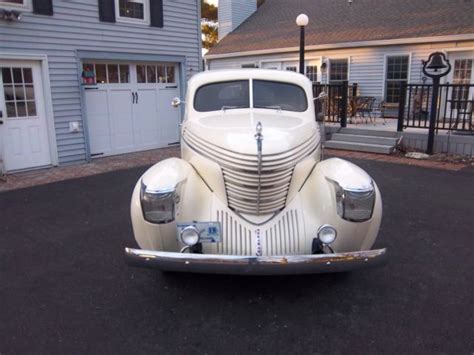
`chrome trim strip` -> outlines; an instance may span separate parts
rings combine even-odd
[[[220,274],[272,275],[277,274],[304,274],[338,272],[381,266],[387,262],[386,249],[329,254],[305,255],[273,256],[245,256],[202,254],[185,254],[179,253],[125,248],[125,254],[126,262],[131,266],[155,268],[167,271],[173,271]]]
[[[261,183],[262,161],[262,143],[263,139],[262,130],[262,126],[261,122],[258,122],[256,127],[256,131],[255,138],[257,142],[257,155],[258,165],[257,169],[258,181],[257,190],[256,211],[256,215],[260,215],[261,191]]]

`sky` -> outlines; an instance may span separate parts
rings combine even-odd
[[[206,0],[206,2],[207,2],[216,6],[217,6],[218,2],[218,0]]]

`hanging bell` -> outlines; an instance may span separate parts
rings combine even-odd
[[[426,68],[432,70],[433,70],[436,72],[440,69],[444,69],[448,67],[446,63],[445,63],[443,59],[443,55],[440,53],[435,53],[432,57],[428,64]]]

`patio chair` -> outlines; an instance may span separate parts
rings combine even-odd
[[[375,123],[373,115],[374,113],[374,104],[376,100],[375,97],[358,97],[356,98],[355,107],[355,117],[360,116],[361,120],[365,119],[365,123],[367,123],[371,121]]]

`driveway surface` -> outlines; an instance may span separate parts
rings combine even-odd
[[[350,273],[285,277],[248,277],[178,274],[163,274],[158,271],[130,268],[125,265],[122,255],[124,246],[135,246],[129,216],[129,202],[133,185],[144,169],[138,168],[8,192],[0,193],[0,353],[82,354],[137,353],[169,354],[318,353],[429,353],[472,354],[474,350],[473,285],[474,255],[474,169],[453,172],[369,161],[356,161],[377,180],[384,199],[384,214],[380,236],[375,247],[389,247],[389,264],[383,268]]]

